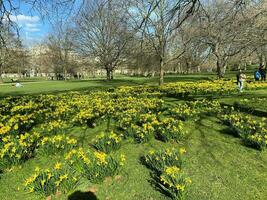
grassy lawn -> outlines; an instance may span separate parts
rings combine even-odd
[[[184,143],[179,144],[171,143],[165,143],[154,140],[145,144],[126,144],[118,151],[127,154],[127,161],[125,166],[119,175],[114,178],[107,178],[103,184],[90,184],[86,181],[76,190],[85,192],[85,197],[91,195],[85,191],[92,190],[96,190],[97,199],[113,199],[111,200],[124,199],[128,200],[137,199],[170,199],[157,191],[151,182],[150,171],[140,163],[140,156],[152,148],[169,147],[169,146],[178,147],[185,146],[187,150],[186,162],[186,166],[193,183],[189,190],[189,194],[188,199],[194,200],[203,199],[239,200],[240,199],[248,200],[255,199],[264,200],[266,196],[267,180],[267,152],[260,152],[251,148],[246,147],[240,143],[240,139],[236,138],[229,134],[229,130],[214,117],[208,117],[198,121],[196,124],[188,123],[187,127],[189,134],[188,140]],[[26,194],[21,188],[21,181],[26,177],[30,176],[36,165],[46,167],[51,166],[51,160],[57,161],[61,159],[60,157],[37,157],[27,162],[20,167],[16,167],[12,172],[6,173],[1,176],[0,199],[7,200],[20,199],[31,200],[40,199],[40,196],[36,196],[32,194]],[[82,141],[87,147],[94,135],[99,133],[102,128],[88,130],[86,133],[86,139]],[[82,130],[74,130],[78,139]],[[57,199],[66,199],[68,195],[59,195]]]
[[[116,87],[124,85],[130,85],[128,86],[137,85],[158,85],[158,77],[149,78],[143,77],[135,77],[121,76],[117,76],[114,80],[108,82],[104,79],[97,78],[97,79],[82,80],[62,81],[55,81],[39,80],[33,79],[32,81],[28,79],[22,82],[23,87],[19,88],[12,86],[12,83],[8,83],[0,84],[0,97],[4,97],[10,95],[36,94],[43,93],[55,93],[67,91],[92,90],[107,89],[107,88]],[[199,75],[194,74],[190,75],[170,75],[166,76],[165,82],[186,81],[191,81],[208,80],[216,77],[213,75],[209,75],[205,74]]]
[[[127,200],[166,200],[170,198],[158,191],[152,182],[151,171],[141,163],[140,157],[150,150],[151,148],[158,149],[162,147],[185,147],[187,151],[185,162],[186,170],[193,182],[188,191],[188,199],[193,200],[249,200],[254,199],[265,200],[267,195],[267,152],[253,149],[243,145],[240,139],[232,135],[231,131],[228,126],[224,125],[217,117],[204,115],[195,122],[190,120],[185,122],[185,127],[188,133],[187,139],[177,143],[170,142],[166,143],[154,139],[144,144],[137,144],[127,141],[125,141],[121,149],[115,154],[125,153],[127,157],[127,161],[125,165],[118,175],[112,178],[106,178],[104,182],[100,184],[92,184],[85,180],[83,180],[76,190],[66,194],[59,194],[52,199],[72,199]],[[132,78],[121,77],[111,82],[107,82],[103,80],[67,81],[52,81],[25,83],[22,88],[16,88],[9,85],[0,85],[0,97],[4,97],[8,95],[24,95],[44,93],[54,93],[66,91],[81,90],[100,90],[123,85],[130,85],[149,84],[156,85],[158,80],[155,78]],[[63,160],[61,156],[52,156],[48,157],[38,156],[21,165],[13,168],[12,171],[0,174],[0,200],[36,200],[41,198],[37,195],[25,193],[21,187],[21,183],[26,177],[30,176],[36,165],[46,168],[53,165],[57,161]],[[244,112],[248,111],[256,115],[261,111],[266,114],[267,102],[256,100],[267,98],[267,88],[262,90],[246,91],[244,93],[227,96],[213,96],[220,101],[228,105],[235,105],[239,102],[244,108]],[[68,130],[68,133],[77,139],[82,147],[87,148],[95,135],[106,129],[107,124],[103,123],[99,126],[84,130],[78,127],[73,129]],[[207,80],[207,76],[190,75],[182,76],[168,76],[165,82],[196,80]],[[172,98],[164,98],[165,104],[171,106],[184,100]]]

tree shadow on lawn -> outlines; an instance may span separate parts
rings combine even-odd
[[[229,127],[224,127],[226,128],[221,129],[219,132],[223,134],[233,136],[235,138],[240,138],[240,137],[236,131]]]
[[[68,196],[68,200],[98,200],[94,193],[90,192],[91,191],[85,192],[79,191],[75,191],[75,192]]]
[[[150,177],[151,178],[147,179],[147,181],[151,186],[152,187],[157,191],[166,196],[171,198],[170,192],[169,194],[166,190],[164,190],[161,184],[159,183],[161,183],[160,178],[161,172],[156,170],[147,164],[145,160],[145,156],[141,156],[139,159],[139,163],[142,165],[143,165],[148,169],[150,170],[149,175],[150,173]]]
[[[108,80],[101,78],[103,79],[99,78],[95,78],[97,79],[83,80],[75,80],[70,82],[77,83],[83,83],[85,82],[98,84],[100,87],[103,86],[107,86],[112,87],[116,86],[129,85],[137,85],[141,84],[137,81],[139,80],[130,79],[116,78],[112,80]]]
[[[267,112],[265,111],[264,111],[257,109],[244,105],[241,104],[237,102],[235,102],[233,106],[234,106],[234,108],[242,112],[253,115],[260,117],[265,117],[267,116]]]
[[[197,121],[196,122],[199,128],[196,129],[199,131],[200,135],[199,139],[201,147],[210,158],[219,165],[224,167],[224,164],[220,160],[216,158],[216,155],[212,152],[217,149],[214,147],[216,146],[220,146],[220,145],[209,142],[210,141],[212,141],[206,137],[206,130],[213,130],[218,131],[212,128],[214,127],[209,126],[204,124],[201,119]],[[205,130],[202,129],[205,128]]]
[[[161,177],[157,174],[152,172],[150,173],[151,179],[149,180],[148,181],[155,190],[168,197],[172,198],[171,194],[168,192],[166,191],[168,190],[164,190],[162,186],[164,186],[159,183],[161,183],[160,178]]]
[[[165,81],[166,83],[171,82],[191,82],[204,81],[211,80],[211,78],[209,77],[202,76],[186,75],[182,76],[183,75],[179,76],[169,76],[165,77]]]
[[[223,103],[221,103],[222,108],[223,107],[226,106],[231,107],[235,107],[233,108],[237,111],[251,115],[257,116],[260,117],[265,117],[267,116],[267,112],[264,110],[255,109],[255,108],[247,106],[248,105],[243,105],[238,102],[234,102],[233,104]]]

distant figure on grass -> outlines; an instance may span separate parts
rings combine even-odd
[[[259,71],[259,72],[261,76],[261,81],[265,81],[266,79],[266,67],[263,66],[265,65],[260,64]]]
[[[258,69],[256,69],[256,72],[255,70],[254,75],[255,81],[259,81],[261,77],[261,75]]]
[[[245,78],[246,80],[246,76],[243,72],[242,74],[242,70],[240,69],[236,76],[237,78],[237,84],[240,92],[242,92],[244,86]]]
[[[19,88],[22,87],[22,84],[18,82],[15,84],[15,87]]]

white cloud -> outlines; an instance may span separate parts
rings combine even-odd
[[[25,26],[29,28],[35,28],[40,25],[37,23],[26,23]]]
[[[25,27],[25,29],[24,27],[25,31],[32,32],[38,32],[42,29],[34,27],[33,27]]]
[[[16,23],[20,29],[22,38],[24,43],[26,46],[30,46],[39,41],[43,38],[43,30],[41,20],[37,15],[29,16],[31,15],[18,14],[20,15],[14,15],[10,16],[10,19]]]
[[[17,23],[19,27],[23,29],[24,31],[29,32],[38,32],[42,30],[39,28],[40,24],[39,25],[40,18],[37,16],[32,16],[24,15],[20,14],[15,16],[13,15],[9,18],[12,20]]]
[[[27,24],[32,24],[36,23],[40,21],[40,18],[37,16],[36,16],[20,15],[22,14],[18,15],[14,16],[14,15],[10,17],[11,19],[12,20],[17,23],[20,24],[24,24],[29,23]]]

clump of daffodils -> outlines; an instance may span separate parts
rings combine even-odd
[[[77,149],[74,149],[67,153],[65,157],[65,159],[69,166],[73,168],[80,174],[92,182],[97,183],[103,181],[105,177],[117,175],[115,174],[119,172],[120,166],[124,165],[126,159],[124,155],[120,155],[120,157],[118,158],[109,155],[103,152],[97,151],[85,150],[81,148]]]
[[[184,148],[177,149],[173,148],[171,149],[167,148],[167,149],[157,151],[153,150],[150,150],[147,155],[144,156],[145,165],[155,172],[155,177],[156,185],[163,191],[173,198],[179,200],[184,199],[187,190],[186,190],[191,181],[185,174],[183,171],[183,157],[186,152]]]
[[[53,168],[49,169],[42,169],[38,167],[36,167],[33,175],[26,179],[25,180],[23,184],[26,191],[30,193],[32,192],[36,192],[44,195],[47,196],[54,194],[58,191],[64,192],[64,193],[76,187],[78,183],[78,177],[72,169],[66,165],[62,163],[56,163]]]
[[[93,146],[99,151],[105,152],[106,153],[110,153],[112,151],[118,150],[121,146],[122,141],[122,137],[121,136],[117,134],[112,131],[109,133],[102,133],[96,136],[96,137],[93,141]]]

